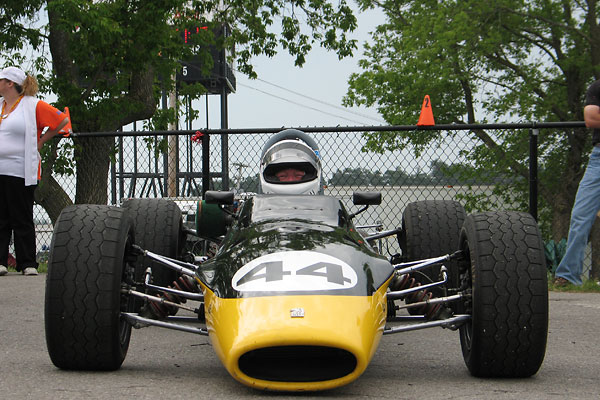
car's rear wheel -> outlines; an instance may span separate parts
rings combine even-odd
[[[537,372],[545,356],[548,325],[548,303],[547,280],[543,243],[535,220],[528,213],[508,212],[487,212],[468,216],[461,231],[460,246],[467,256],[461,265],[463,283],[470,295],[461,305],[460,311],[471,315],[472,319],[460,328],[460,341],[465,362],[471,374],[480,377],[529,377]]]
[[[123,286],[132,281],[133,268],[130,249],[134,241],[133,223],[126,210],[116,207],[93,205],[78,205],[65,208],[56,222],[50,250],[45,298],[45,326],[47,346],[51,360],[58,368],[82,370],[114,370],[119,368],[124,360],[129,346],[131,327],[119,314],[133,311],[133,299],[121,292]]]
[[[410,203],[404,210],[402,218],[402,228],[399,238],[403,261],[412,261],[430,258],[452,253],[458,250],[460,230],[466,215],[464,208],[461,204],[455,201],[441,200],[429,200]],[[429,283],[440,279],[440,265],[423,271],[414,273],[413,278],[421,284]],[[458,284],[458,264],[454,260],[444,264],[448,270],[448,279],[447,288],[456,288]],[[431,291],[436,298],[445,294],[441,288],[435,288]],[[413,315],[419,312],[414,309],[410,309]]]
[[[136,244],[145,250],[171,258],[178,259],[182,252],[185,241],[181,210],[174,201],[165,199],[130,199],[123,202],[123,207],[127,209],[134,220]],[[135,279],[139,282],[143,281],[145,271],[148,266],[152,267],[153,284],[160,286],[169,286],[177,279],[177,272],[154,261],[147,257],[139,256],[136,262]]]

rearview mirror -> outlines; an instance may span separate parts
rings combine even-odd
[[[232,205],[234,202],[234,191],[206,191],[204,200],[209,204]]]
[[[353,192],[353,205],[380,205],[382,199],[381,192]]]

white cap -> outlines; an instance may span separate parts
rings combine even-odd
[[[3,69],[0,73],[0,79],[6,79],[11,81],[19,85],[23,85],[25,81],[26,77],[26,73],[20,69],[16,67],[10,67]]]

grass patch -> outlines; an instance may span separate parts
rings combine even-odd
[[[47,262],[40,262],[38,268],[38,272],[41,273],[47,273],[48,268],[47,266]]]
[[[598,279],[588,279],[584,280],[581,286],[571,284],[561,287],[556,287],[553,282],[555,277],[549,273],[548,278],[548,287],[550,291],[565,292],[593,293],[600,293],[600,285]]]
[[[38,269],[38,273],[47,273],[47,262],[39,262]],[[16,270],[12,267],[8,267],[8,271],[11,272],[16,272]]]

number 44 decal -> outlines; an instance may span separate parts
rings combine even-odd
[[[266,262],[255,267],[235,283],[239,286],[257,279],[264,279],[265,282],[273,282],[283,280],[285,275],[292,275],[291,271],[284,271],[282,261]],[[295,273],[296,276],[313,276],[326,278],[328,282],[332,282],[343,286],[345,282],[349,283],[351,280],[343,276],[342,266],[338,264],[326,263],[318,263],[299,269]]]
[[[260,257],[243,266],[234,276],[232,280],[233,289],[244,292],[295,291],[317,291],[347,289],[355,286],[357,282],[356,272],[347,264],[343,261],[334,257],[322,253],[307,251],[291,251],[275,253]]]

